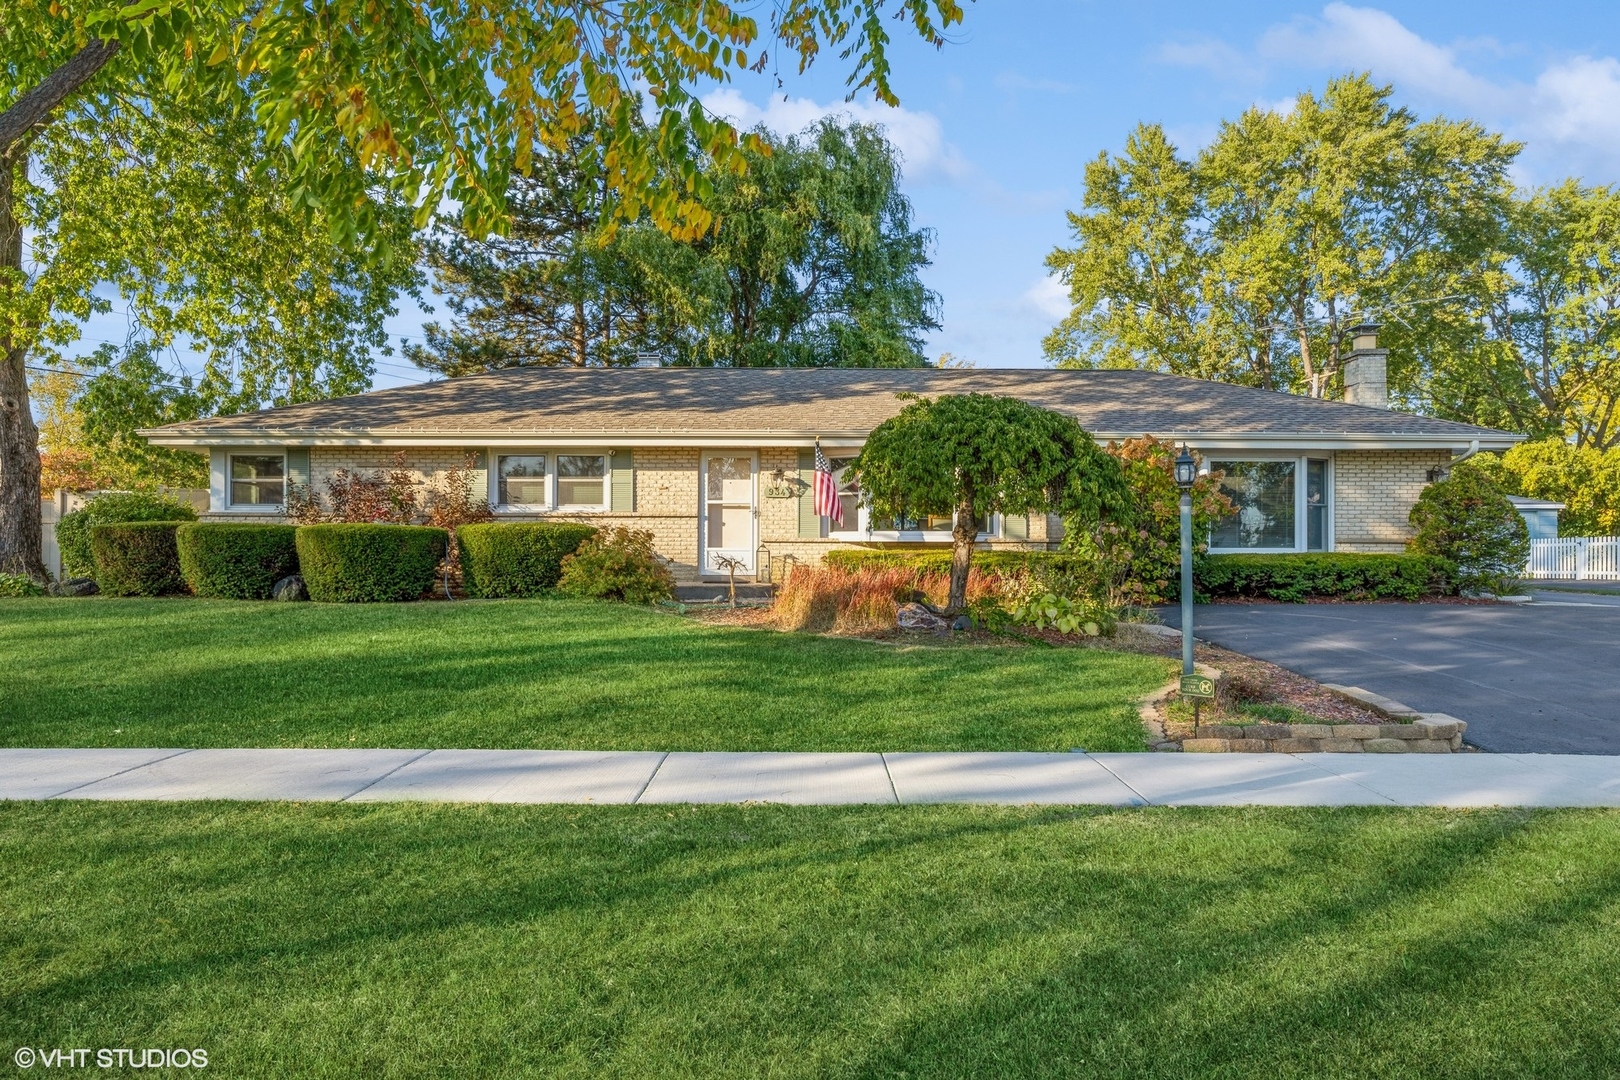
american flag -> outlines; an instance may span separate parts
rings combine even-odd
[[[839,525],[843,525],[843,510],[838,496],[837,485],[831,467],[818,442],[815,447],[813,497],[815,514],[827,517]]]

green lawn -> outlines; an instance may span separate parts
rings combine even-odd
[[[1143,733],[1132,702],[1169,678],[1174,664],[1161,658],[1083,649],[898,646],[700,624],[671,614],[619,605],[561,601],[339,605],[106,599],[0,601],[0,746],[307,746],[820,751],[1143,749]]]
[[[1613,812],[1463,812],[1376,809],[1063,811],[978,808],[625,808],[0,803],[0,1042],[12,1047],[204,1047],[219,1076],[472,1075],[874,1077],[1612,1077],[1620,1073],[1620,815]]]

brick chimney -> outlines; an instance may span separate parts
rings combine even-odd
[[[1349,329],[1352,347],[1343,364],[1344,399],[1347,403],[1388,409],[1387,372],[1388,350],[1377,348],[1377,335],[1380,325],[1373,323],[1363,323]]]

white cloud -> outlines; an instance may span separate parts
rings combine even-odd
[[[1530,82],[1490,78],[1469,70],[1465,56],[1500,55],[1515,51],[1491,39],[1461,39],[1448,45],[1425,39],[1386,11],[1334,1],[1317,16],[1303,16],[1267,29],[1247,52],[1218,41],[1164,44],[1157,53],[1162,62],[1208,70],[1234,83],[1247,83],[1276,70],[1370,70],[1375,78],[1393,83],[1402,99],[1469,116],[1527,143],[1526,159],[1516,171],[1526,180],[1545,182],[1585,170],[1596,183],[1620,178],[1620,60],[1609,56],[1574,56],[1550,62]]]
[[[1049,275],[1040,279],[1027,288],[1021,297],[1022,306],[1052,320],[1060,320],[1070,313],[1069,288],[1057,275]]]
[[[908,183],[934,182],[959,183],[972,179],[974,168],[957,147],[946,140],[940,120],[930,113],[862,101],[823,104],[807,98],[783,98],[774,96],[763,108],[749,101],[733,88],[722,88],[702,98],[705,107],[744,129],[762,125],[779,134],[796,134],[826,116],[845,115],[859,122],[881,125],[902,157]]]
[[[1458,63],[1454,49],[1430,42],[1410,30],[1389,13],[1373,8],[1361,8],[1334,2],[1322,10],[1321,18],[1302,18],[1267,30],[1259,40],[1256,51],[1263,60],[1286,64],[1302,60],[1370,69],[1408,89],[1456,101],[1502,103],[1504,89],[1467,71]]]

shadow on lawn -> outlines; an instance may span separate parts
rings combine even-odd
[[[1614,846],[1557,845],[1559,829],[1600,816],[1404,811],[1055,811],[688,808],[212,807],[181,814],[148,806],[83,809],[81,835],[62,853],[108,890],[138,895],[140,873],[167,873],[175,892],[149,902],[157,919],[178,928],[165,957],[131,961],[118,954],[0,996],[0,1013],[14,1020],[120,1012],[147,996],[181,1009],[188,995],[254,1001],[273,1019],[359,963],[379,972],[371,1027],[494,1024],[522,1061],[552,1061],[560,1024],[604,1069],[631,1070],[657,1032],[701,1023],[707,1045],[692,1071],[785,1072],[983,1076],[1054,1073],[1162,1076],[1285,1074],[1611,1074],[1619,1065],[1608,1025],[1568,1031],[1571,985],[1547,999],[1541,1026],[1513,1037],[1524,1006],[1508,997],[1620,897]],[[556,980],[565,1011],[485,1017],[468,1002],[425,1016],[400,960],[421,949],[450,949],[436,977],[493,962],[498,983]],[[1570,885],[1505,867],[1524,853],[1554,866],[1585,851],[1585,880]],[[24,814],[37,827],[75,814],[53,806]],[[589,973],[606,963],[621,979],[609,992]],[[480,942],[481,953],[456,959],[460,942]],[[751,1045],[774,1056],[742,1060]]]

